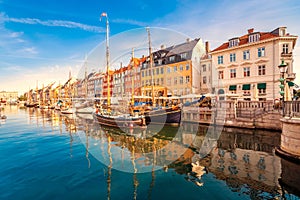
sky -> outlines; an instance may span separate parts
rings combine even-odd
[[[300,1],[295,0],[277,1],[266,0],[230,1],[174,0],[130,0],[124,1],[108,0],[89,0],[83,1],[75,0],[71,1],[63,0],[0,0],[0,91],[18,91],[22,93],[37,86],[47,85],[53,82],[64,84],[69,76],[69,71],[74,76],[80,76],[87,57],[96,56],[99,49],[105,50],[105,17],[100,21],[101,13],[106,12],[109,18],[111,43],[110,49],[114,49],[130,44],[126,51],[112,52],[113,60],[121,56],[129,60],[131,47],[139,49],[142,53],[141,47],[147,40],[145,27],[155,27],[154,31],[161,30],[155,35],[164,37],[163,41],[153,40],[154,49],[159,47],[162,43],[172,44],[167,41],[180,42],[187,38],[200,38],[204,41],[209,41],[212,50],[231,38],[246,34],[249,28],[253,28],[257,31],[271,31],[280,26],[286,26],[289,33],[293,35],[300,35],[299,17]],[[300,46],[298,40],[294,52],[294,68],[298,76],[296,83],[300,86]],[[90,67],[96,70],[106,62],[102,59],[102,63],[92,63]]]

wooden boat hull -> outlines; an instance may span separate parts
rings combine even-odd
[[[119,127],[132,128],[141,127],[145,126],[145,121],[143,116],[135,117],[124,117],[126,116],[111,117],[108,115],[104,115],[97,113],[93,113],[93,117],[97,120],[98,123],[107,126],[115,127]]]
[[[37,104],[35,103],[28,103],[24,106],[29,107],[36,107]]]
[[[162,109],[150,111],[145,113],[146,125],[147,123],[147,125],[151,123],[160,124],[175,125],[179,125],[181,121],[181,109],[178,109],[174,110],[171,108],[167,108],[169,109]]]

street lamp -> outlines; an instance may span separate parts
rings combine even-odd
[[[278,67],[280,71],[280,75],[281,75],[279,80],[280,82],[280,86],[279,84],[280,90],[280,92],[279,92],[282,97],[282,102],[283,114],[284,116],[284,96],[285,92],[284,89],[285,85],[285,81],[284,74],[285,74],[287,69],[287,65],[284,61],[284,58],[283,60],[282,58],[281,63]]]

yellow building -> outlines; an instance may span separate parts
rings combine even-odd
[[[149,57],[142,65],[141,70],[141,83],[142,87],[153,86],[159,86],[160,89],[155,92],[155,96],[180,96],[189,94],[193,93],[194,94],[200,92],[200,58],[204,53],[204,47],[201,39],[197,39],[193,40],[187,40],[186,42],[166,48],[162,45],[160,50],[153,52],[153,65],[151,70]],[[151,91],[150,91],[145,88],[146,92],[141,95],[147,95],[147,96],[151,95]],[[153,76],[150,76],[152,72]]]

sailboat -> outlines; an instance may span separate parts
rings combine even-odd
[[[102,13],[100,19],[101,21],[102,17],[106,17],[106,63],[107,67],[106,71],[107,75],[107,104],[106,108],[102,109],[97,108],[95,112],[93,112],[93,114],[94,118],[99,122],[97,123],[108,126],[117,127],[131,128],[138,127],[145,127],[145,120],[143,115],[140,115],[134,116],[130,114],[126,113],[122,113],[114,111],[111,111],[111,107],[110,90],[111,90],[110,86],[110,82],[111,78],[110,71],[109,49],[109,24],[108,17],[107,13]]]
[[[60,110],[62,114],[74,114],[75,112],[75,108],[72,107],[72,99],[74,94],[73,93],[73,87],[72,85],[74,80],[73,79],[71,75],[71,71],[69,75],[69,80],[65,83],[64,87],[65,93],[65,100],[64,104],[61,108]]]
[[[74,106],[76,110],[75,112],[81,114],[92,114],[92,113],[94,110],[93,106],[93,102],[92,101],[88,101],[88,85],[87,68],[87,64],[86,66],[87,59],[87,55],[85,58],[85,70],[84,87],[84,98],[82,99],[78,99]]]
[[[152,107],[149,111],[145,111],[145,115],[146,123],[147,125],[151,123],[158,124],[162,124],[173,125],[177,126],[180,124],[181,120],[181,113],[182,109],[178,106],[164,107],[160,108],[153,106]],[[150,67],[151,73],[152,71],[153,65],[153,58],[151,44],[150,30],[151,29],[147,28],[148,35],[149,51],[150,63]],[[151,89],[152,103],[155,103],[153,78],[153,74],[152,72],[151,74]]]
[[[28,101],[27,101],[25,106],[28,107],[35,107],[36,105],[36,103],[32,101],[32,90],[29,90],[28,95]]]

